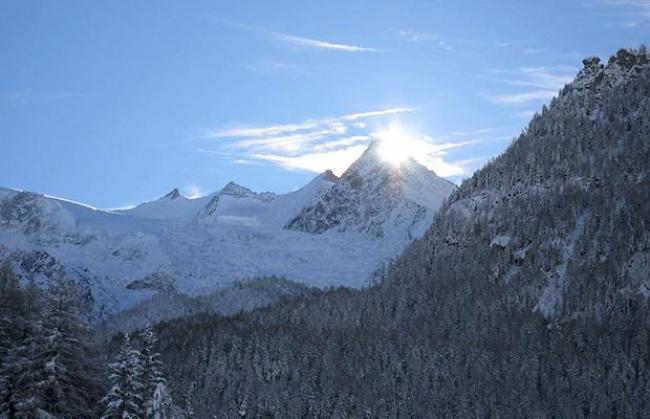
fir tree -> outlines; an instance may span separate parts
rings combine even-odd
[[[143,400],[147,418],[163,419],[171,417],[173,404],[166,384],[166,380],[164,376],[162,363],[160,359],[161,355],[155,351],[154,347],[156,340],[155,333],[151,327],[147,327],[141,334],[143,345],[142,350],[140,355],[142,368]]]
[[[169,390],[164,382],[158,382],[156,385],[150,401],[147,406],[147,417],[151,419],[172,419],[175,417],[174,413],[175,409]]]
[[[20,287],[18,278],[14,274],[9,264],[4,264],[0,269],[0,418],[23,418],[31,417],[32,412],[28,409],[32,402],[31,386],[24,377],[28,370],[28,365],[31,358],[31,342],[42,332],[38,318],[39,314],[38,297],[32,286],[26,290]]]
[[[53,415],[63,417],[92,417],[98,391],[97,372],[95,354],[90,344],[89,329],[79,318],[76,290],[71,283],[58,279],[50,287],[46,296],[43,313],[43,319],[35,324],[32,335],[28,338],[24,349],[29,355],[26,371],[21,375],[20,382],[30,397],[22,402],[31,409],[40,409]]]
[[[110,364],[111,373],[109,379],[111,383],[111,387],[108,393],[104,398],[106,405],[106,409],[101,419],[142,419],[146,416],[143,410],[143,399],[142,394],[143,390],[141,356],[139,352],[132,347],[127,334],[125,339],[114,363]]]

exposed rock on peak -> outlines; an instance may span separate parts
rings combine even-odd
[[[174,200],[180,198],[184,197],[183,196],[180,192],[178,188],[174,188],[174,189],[165,195],[164,194],[163,199],[167,199]]]
[[[319,175],[324,179],[329,181],[334,182],[338,181],[339,177],[335,175],[332,171],[328,169]]]
[[[256,194],[252,190],[248,188],[238,184],[233,181],[230,181],[225,185],[219,193],[220,195],[243,196],[251,196]]]
[[[373,142],[367,149],[320,199],[303,209],[298,215],[288,222],[285,228],[315,233],[323,233],[330,230],[366,232],[377,237],[390,236],[398,240],[405,237],[409,238],[421,235],[428,224],[435,211],[456,187],[450,182],[441,178],[412,159],[408,159],[397,166],[381,158],[377,142]]]

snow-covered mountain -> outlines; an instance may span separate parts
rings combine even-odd
[[[435,211],[455,187],[412,160],[396,167],[382,161],[372,145],[340,179],[327,170],[302,188],[288,194],[258,193],[231,182],[218,192],[196,199],[184,198],[176,188],[160,199],[117,211],[104,211],[82,204],[29,192],[0,189],[0,259],[10,259],[20,274],[45,286],[54,276],[66,276],[80,283],[98,318],[130,307],[160,291],[174,290],[188,295],[203,295],[248,277],[277,275],[313,286],[343,285],[357,287],[365,285],[384,264],[398,255],[413,237],[421,235],[429,224]]]
[[[333,230],[341,232],[352,231],[366,233],[378,237],[388,237],[392,239],[413,238],[421,235],[428,226],[434,212],[455,188],[451,182],[438,176],[411,158],[397,165],[380,158],[379,142],[373,142],[360,158],[352,164],[336,183],[318,199],[306,207],[287,224],[287,228],[314,233],[322,233]]]

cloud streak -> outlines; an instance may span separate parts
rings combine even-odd
[[[650,0],[608,0],[604,3],[614,6],[626,7],[628,11],[626,15],[625,25],[629,27],[636,27],[650,22]]]
[[[8,104],[12,106],[24,106],[42,104],[54,102],[80,96],[80,93],[64,91],[60,92],[38,92],[30,90],[25,90],[16,92],[6,96]]]
[[[425,32],[418,32],[413,30],[407,29],[401,29],[396,32],[398,38],[404,41],[415,43],[419,43],[426,42],[432,43],[443,49],[448,50],[452,50],[452,46],[450,45],[438,35],[436,34]]]
[[[507,105],[526,105],[532,103],[537,103],[546,101],[554,97],[562,87],[573,79],[576,69],[568,66],[559,66],[555,67],[523,67],[516,70],[512,70],[492,69],[487,76],[482,77],[492,82],[497,84],[510,86],[512,88],[520,88],[515,91],[511,91],[500,93],[487,94],[486,97],[493,103]]]
[[[336,42],[329,40],[324,40],[311,37],[298,36],[293,34],[272,31],[239,22],[229,20],[214,16],[210,16],[210,19],[219,23],[240,29],[246,31],[261,34],[277,41],[308,49],[317,49],[356,53],[371,52],[381,52],[382,50],[375,48],[361,46],[349,43]]]
[[[279,40],[288,43],[303,47],[350,52],[377,52],[381,50],[374,48],[364,47],[356,45],[337,43],[321,40],[279,33],[273,33],[274,37]]]
[[[305,170],[315,172],[322,172],[329,169],[340,175],[357,158],[363,153],[372,140],[381,140],[387,133],[386,127],[394,125],[400,115],[418,110],[416,107],[394,107],[383,109],[353,113],[332,117],[313,119],[301,122],[260,126],[244,126],[206,130],[200,140],[206,143],[196,150],[208,154],[243,165],[258,164],[272,164],[288,170]],[[461,175],[466,173],[465,163],[456,163],[447,161],[445,156],[452,150],[466,147],[476,144],[476,140],[449,139],[445,142],[435,141],[429,137],[410,134],[404,138],[413,154],[421,163],[443,176]],[[485,134],[491,130],[476,130],[477,135]]]

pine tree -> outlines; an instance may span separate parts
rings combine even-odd
[[[107,407],[101,419],[142,419],[146,416],[143,410],[143,399],[142,394],[143,390],[142,375],[141,354],[131,346],[128,334],[125,339],[114,363],[110,364],[111,373],[109,379],[111,383],[111,387],[108,394],[103,399]]]
[[[18,383],[29,398],[22,400],[22,410],[35,412],[38,408],[55,416],[66,417],[92,417],[98,392],[97,371],[94,352],[90,344],[89,329],[79,318],[76,291],[72,284],[63,280],[57,280],[51,284],[46,296],[42,319],[34,324],[32,335],[27,338],[23,349],[28,355],[28,361]]]
[[[172,419],[175,417],[174,413],[175,409],[169,390],[164,382],[157,383],[150,401],[147,406],[147,417],[151,419]]]
[[[25,297],[19,285],[18,279],[13,273],[9,264],[3,264],[0,268],[0,365],[1,367],[7,354],[20,333],[23,326],[20,318],[24,311],[24,301]]]
[[[39,300],[38,295],[31,287],[26,290],[20,287],[18,279],[13,273],[9,264],[5,264],[0,269],[0,418],[26,418],[31,417],[30,407],[33,399],[30,391],[31,387],[24,378],[31,355],[30,349],[31,343],[42,331],[38,322],[39,310],[38,304]]]
[[[142,368],[143,400],[147,418],[163,419],[170,418],[172,414],[173,404],[166,384],[166,380],[164,376],[162,363],[160,359],[161,355],[155,351],[154,346],[156,341],[156,337],[152,328],[148,326],[141,334],[143,343],[143,347],[140,355]]]

